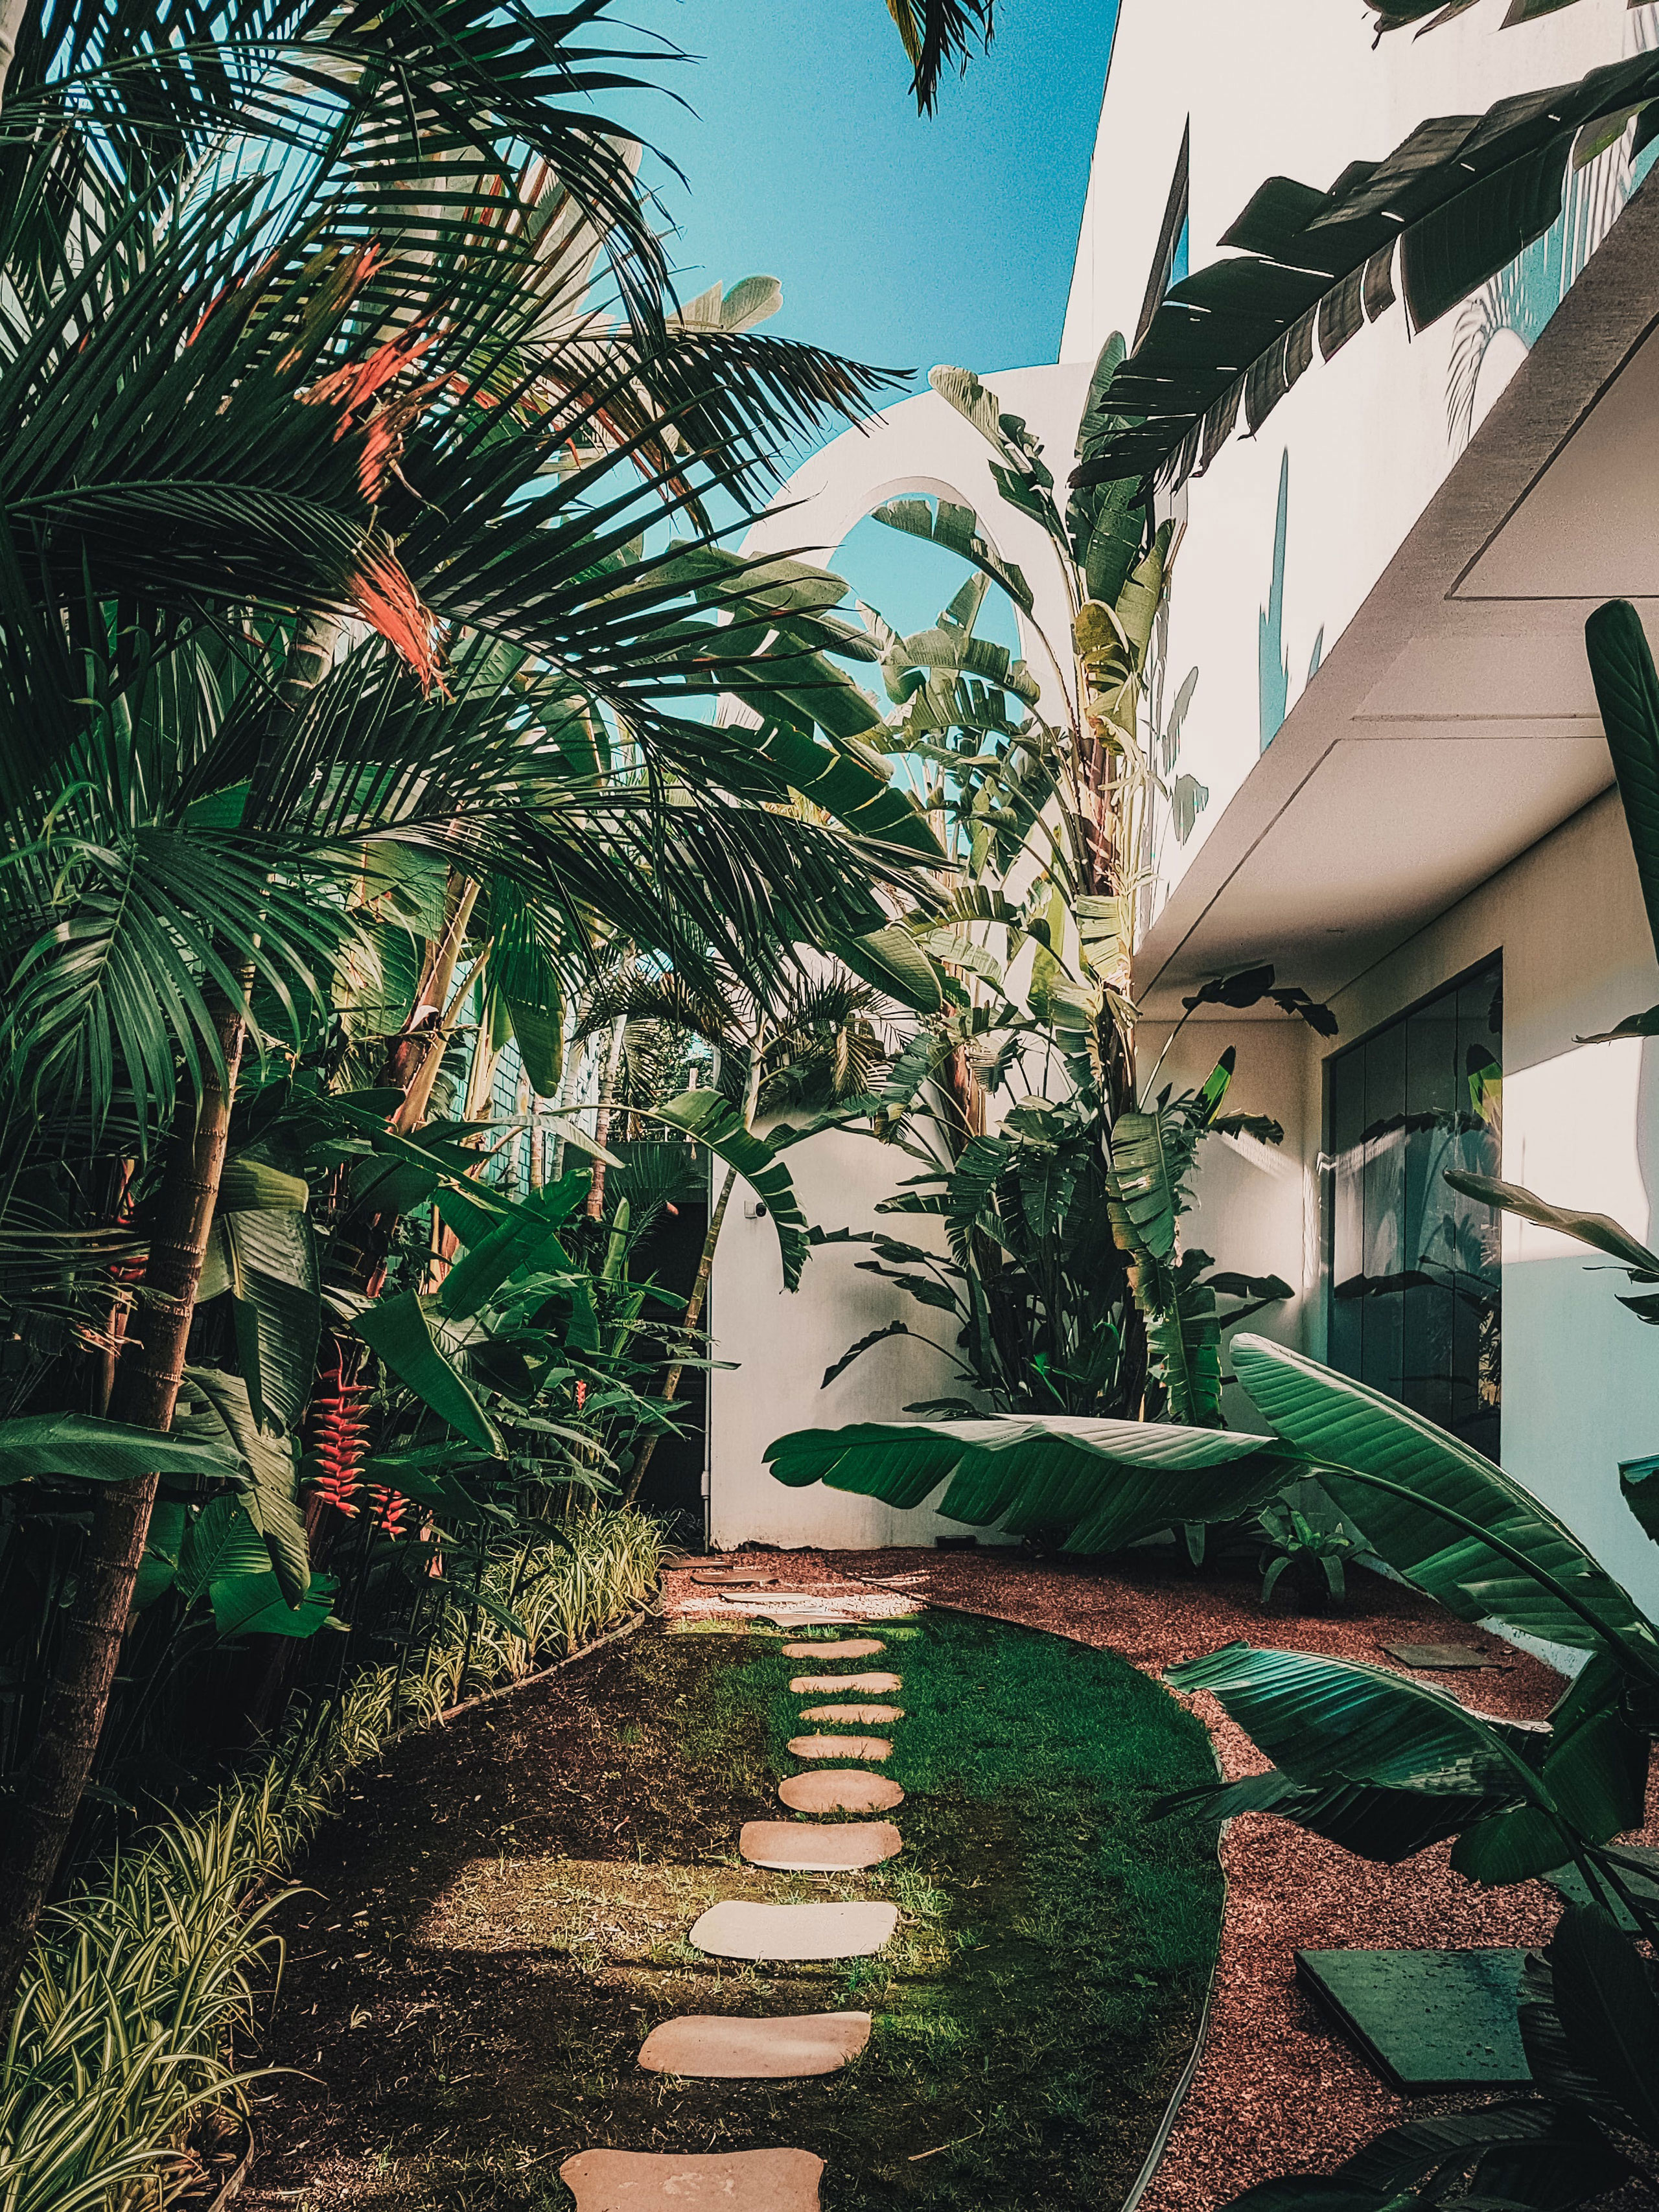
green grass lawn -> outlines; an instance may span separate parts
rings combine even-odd
[[[866,1662],[787,1660],[774,1632],[696,1626],[638,1635],[520,1694],[400,1743],[323,1831],[285,1917],[290,1957],[264,2058],[286,2070],[258,2093],[258,2212],[569,2212],[559,2164],[586,2147],[694,2153],[798,2145],[823,2157],[823,2211],[1114,2212],[1135,2178],[1194,2042],[1218,1932],[1222,1890],[1211,1831],[1191,1820],[1151,1821],[1153,1800],[1214,1773],[1206,1734],[1164,1691],[1115,1656],[1016,1626],[933,1612],[879,1627],[887,1651]],[[736,1851],[744,1820],[783,1817],[775,1784],[800,1766],[785,1747],[802,1726],[790,1676],[869,1668],[903,1676],[890,1770],[908,1794],[892,1814],[906,1841],[900,1856],[864,1875],[787,1875],[746,1867]],[[636,2063],[649,2029],[678,2013],[786,2014],[853,2008],[873,2014],[870,2047],[843,2073],[797,2082],[709,2082],[648,2075]],[[899,1904],[897,1934],[877,1959],[771,1968],[710,1959],[686,1940],[707,1905],[737,1896],[767,1902],[869,1896]]]
[[[1149,1821],[1153,1799],[1214,1775],[1207,1735],[1163,1690],[1114,1655],[1005,1624],[934,1612],[880,1627],[887,1654],[848,1664],[902,1674],[894,1753],[884,1767],[908,1793],[894,1814],[908,1846],[900,1859],[866,1876],[820,1884],[815,1893],[890,1898],[903,1908],[898,1938],[880,1957],[824,1969],[815,1993],[782,1984],[758,2011],[858,2005],[876,2015],[870,2051],[848,2074],[786,2089],[687,2084],[681,2098],[728,2107],[745,2099],[766,2117],[750,2141],[799,2142],[825,2157],[825,2212],[859,2212],[897,2200],[999,2211],[1112,2206],[1133,2182],[1194,2036],[1218,1933],[1222,1894],[1212,1833],[1188,1820]],[[818,1662],[783,1658],[781,1638],[753,1634],[739,1664],[710,1672],[687,1751],[701,1764],[726,1757],[753,1772],[755,1711],[765,1716],[767,1784],[799,1768],[786,1749],[803,1703],[786,1686]],[[777,1803],[758,1801],[755,1816],[776,1817]]]

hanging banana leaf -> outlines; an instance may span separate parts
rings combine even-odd
[[[1443,1180],[1458,1193],[1580,1241],[1620,1261],[1638,1281],[1659,1282],[1659,1257],[1609,1217],[1556,1206],[1515,1184],[1459,1170],[1444,1170]]]
[[[1171,1419],[1188,1425],[1207,1426],[1219,1421],[1222,1394],[1220,1326],[1215,1285],[1198,1279],[1197,1269],[1209,1265],[1207,1254],[1185,1254],[1180,1269],[1167,1272],[1158,1307],[1141,1307],[1152,1369],[1165,1388]],[[1140,1304],[1140,1270],[1131,1269],[1131,1287]]]
[[[1659,951],[1659,678],[1638,614],[1629,602],[1620,600],[1601,605],[1589,618],[1584,628],[1587,655],[1637,866],[1650,934]],[[1622,1019],[1613,1030],[1580,1040],[1592,1043],[1625,1036],[1659,1035],[1659,1006]]]
[[[185,1370],[185,1382],[205,1401],[210,1413],[190,1419],[190,1433],[198,1434],[204,1429],[227,1439],[246,1462],[252,1479],[241,1502],[268,1549],[267,1565],[275,1570],[286,1603],[297,1606],[307,1595],[311,1580],[310,1550],[303,1517],[297,1502],[297,1452],[291,1437],[273,1433],[257,1419],[246,1382],[240,1377],[208,1368],[193,1367]]]
[[[765,1203],[777,1237],[786,1289],[796,1290],[810,1249],[807,1221],[798,1202],[788,1171],[767,1141],[745,1127],[739,1115],[716,1091],[696,1089],[648,1111],[655,1117],[700,1141],[746,1181]]]
[[[800,1431],[773,1443],[765,1457],[777,1480],[798,1488],[815,1480],[905,1509],[921,1504],[943,1481],[950,1483],[936,1509],[949,1517],[978,1527],[998,1522],[1012,1533],[1070,1525],[1066,1550],[1105,1552],[1182,1522],[1229,1519],[1255,1510],[1275,1492],[1295,1463],[1272,1438],[1170,1425],[1060,1416],[1023,1416],[963,1420],[858,1424],[840,1429]]]
[[[1138,349],[1112,379],[1111,400],[1131,418],[1072,474],[1075,489],[1164,471],[1177,483],[1214,455],[1243,412],[1252,434],[1311,362],[1315,332],[1327,360],[1393,301],[1395,262],[1414,327],[1432,324],[1545,232],[1559,214],[1567,159],[1583,126],[1659,98],[1659,57],[1641,53],[1573,82],[1507,97],[1480,116],[1433,117],[1419,124],[1383,161],[1352,162],[1327,192],[1279,176],[1265,182],[1218,243],[1237,252],[1170,287]]]
[[[1626,1593],[1568,1528],[1500,1468],[1429,1419],[1281,1345],[1249,1334],[1235,1340],[1231,1355],[1239,1381],[1273,1428],[1318,1468],[1322,1485],[1385,1560],[1466,1621],[1493,1617],[1541,1638],[1581,1649],[1614,1647],[1648,1680],[1659,1682],[1659,1638]],[[1416,1493],[1403,1498],[1355,1478],[1376,1476]],[[1521,1556],[1516,1561],[1482,1539],[1496,1537]]]

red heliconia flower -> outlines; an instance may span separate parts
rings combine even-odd
[[[363,1401],[371,1393],[371,1386],[364,1382],[345,1379],[343,1367],[328,1378],[313,1406],[312,1453],[319,1468],[314,1495],[349,1518],[356,1516],[360,1471],[367,1451],[368,1431]]]
[[[375,1526],[393,1540],[404,1533],[405,1520],[410,1510],[409,1499],[395,1490],[371,1485],[368,1489]]]

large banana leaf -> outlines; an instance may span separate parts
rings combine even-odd
[[[504,1456],[504,1445],[494,1422],[433,1332],[427,1309],[419,1294],[411,1291],[393,1297],[383,1297],[365,1310],[353,1322],[355,1331],[404,1382],[464,1437],[492,1456]]]
[[[1650,1680],[1659,1680],[1659,1639],[1633,1602],[1571,1532],[1499,1468],[1427,1419],[1297,1352],[1252,1334],[1235,1340],[1231,1354],[1239,1381],[1274,1430],[1317,1468],[1322,1483],[1385,1560],[1466,1621],[1494,1617],[1520,1630],[1578,1649],[1615,1647]],[[1365,1477],[1401,1486],[1413,1494],[1401,1497]]]
[[[807,1222],[797,1200],[789,1172],[765,1139],[745,1127],[740,1115],[714,1090],[690,1091],[652,1110],[654,1118],[665,1121],[701,1142],[744,1179],[765,1203],[777,1236],[785,1286],[791,1291],[797,1289],[810,1247]]]
[[[1382,161],[1354,161],[1327,192],[1281,176],[1266,181],[1218,242],[1237,252],[1171,285],[1135,352],[1112,379],[1111,398],[1127,419],[1073,474],[1075,489],[1151,474],[1171,462],[1177,483],[1212,457],[1243,411],[1251,434],[1311,362],[1315,335],[1327,360],[1395,300],[1395,264],[1415,327],[1431,324],[1546,231],[1559,212],[1569,152],[1581,128],[1659,97],[1659,59],[1643,54],[1595,70],[1580,81],[1500,100],[1484,114],[1425,118]]]
[[[1001,562],[981,533],[979,520],[972,508],[939,498],[935,509],[923,498],[908,497],[888,502],[874,509],[872,519],[898,531],[939,546],[963,559],[1002,589],[1029,616],[1035,602],[1029,585],[1017,564]]]
[[[1267,1777],[1253,1778],[1259,1804],[1336,1838],[1364,1855],[1392,1861],[1456,1828],[1462,1831],[1452,1863],[1471,1879],[1501,1883],[1544,1873],[1568,1860],[1573,1848],[1565,1814],[1510,1729],[1472,1713],[1449,1696],[1392,1671],[1306,1653],[1259,1650],[1240,1643],[1167,1671],[1173,1687],[1212,1692],[1294,1787],[1274,1793]],[[1416,1817],[1424,1824],[1418,1840],[1410,1836],[1411,1798],[1428,1800]]]
[[[246,1510],[264,1541],[285,1601],[292,1606],[301,1602],[308,1592],[311,1577],[309,1546],[304,1522],[297,1503],[297,1454],[291,1438],[263,1427],[256,1415],[248,1388],[241,1377],[195,1366],[185,1370],[185,1381],[208,1402],[210,1425],[229,1440],[246,1462],[252,1480],[242,1499]]]
[[[1185,1267],[1169,1273],[1167,1291],[1158,1306],[1150,1310],[1142,1304],[1149,1356],[1154,1371],[1165,1388],[1170,1413],[1188,1425],[1210,1425],[1219,1419],[1222,1390],[1220,1322],[1214,1285],[1197,1279]],[[1131,1283],[1139,1305],[1143,1303],[1140,1270],[1132,1270]]]
[[[1067,1550],[1107,1551],[1179,1522],[1232,1518],[1263,1504],[1285,1479],[1293,1463],[1273,1439],[1170,1425],[1060,1416],[1023,1416],[968,1420],[855,1424],[839,1430],[799,1431],[774,1442],[765,1456],[776,1479],[798,1488],[815,1480],[904,1508],[920,1505],[942,1482],[950,1481],[937,1509],[949,1517],[980,1527],[1000,1522],[1011,1533],[1071,1524]]]
[[[23,1417],[0,1424],[0,1486],[41,1477],[71,1477],[98,1481],[126,1482],[153,1474],[196,1474],[236,1480],[244,1473],[242,1458],[223,1443],[167,1435],[87,1414],[57,1413]]]

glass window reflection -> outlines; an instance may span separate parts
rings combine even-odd
[[[1501,1401],[1501,1284],[1498,1215],[1453,1191],[1443,1179],[1448,1168],[1494,1176],[1501,1173],[1502,1056],[1502,963],[1497,954],[1451,987],[1332,1059],[1328,1070],[1323,1191],[1329,1364],[1422,1413],[1492,1457],[1498,1457]]]

